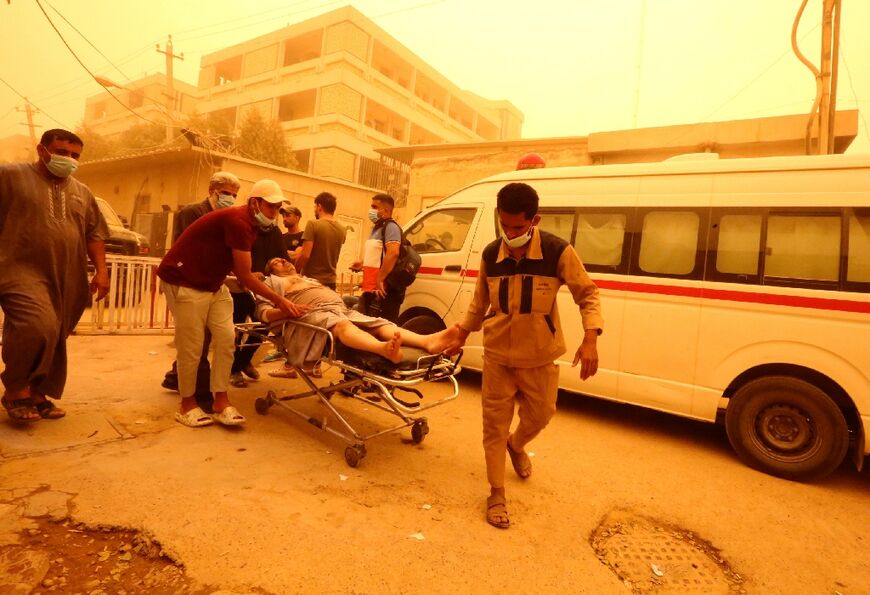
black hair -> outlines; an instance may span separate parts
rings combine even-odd
[[[498,210],[511,214],[516,214],[523,213],[528,221],[533,219],[538,210],[539,198],[536,191],[530,185],[523,183],[510,183],[503,187],[497,194],[497,206]]]
[[[46,147],[55,140],[67,141],[68,142],[80,145],[84,148],[84,143],[80,137],[74,133],[64,129],[50,129],[43,133],[39,143]]]
[[[336,210],[337,200],[335,196],[328,192],[322,192],[316,196],[314,200],[315,205],[320,205],[327,214],[334,214],[335,210]]]
[[[395,207],[395,201],[393,197],[388,194],[380,193],[373,196],[371,199],[388,205],[391,209]]]
[[[282,215],[291,214],[300,217],[302,216],[301,210],[294,206],[283,206],[278,210]]]

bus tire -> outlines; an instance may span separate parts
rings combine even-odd
[[[433,334],[446,328],[442,320],[433,316],[427,315],[419,315],[411,318],[401,324],[401,328],[423,335]]]
[[[752,467],[778,477],[798,481],[818,480],[835,470],[843,461],[849,446],[848,427],[843,413],[832,399],[818,387],[802,380],[786,376],[770,376],[754,380],[741,387],[731,399],[726,410],[725,425],[729,441],[741,460]]]

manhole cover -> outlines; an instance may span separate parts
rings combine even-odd
[[[606,565],[635,593],[682,593],[730,594],[743,592],[743,580],[721,556],[719,550],[693,533],[670,524],[624,511],[614,511],[605,516],[590,538],[590,543],[599,559]]]
[[[14,458],[66,449],[87,444],[95,444],[132,437],[112,420],[104,415],[96,413],[76,413],[59,420],[44,420],[26,425],[6,423],[0,423],[0,455],[4,458]]]

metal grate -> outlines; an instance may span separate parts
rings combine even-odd
[[[652,519],[624,511],[614,511],[605,516],[590,538],[590,543],[599,559],[606,565],[635,593],[682,593],[728,594],[744,593],[743,580],[720,555],[719,550],[689,531]]]

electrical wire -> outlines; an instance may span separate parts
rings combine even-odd
[[[43,0],[50,8],[96,51],[105,59],[107,63],[111,66],[128,81],[132,80],[122,71],[98,48],[93,44],[87,36],[86,36],[77,28],[56,8],[47,0]]]
[[[96,82],[97,75],[90,70],[74,51],[58,29],[42,5],[41,0],[35,0],[35,2],[49,23],[68,50],[85,71],[93,77]],[[123,102],[114,94],[107,87],[103,86],[106,92],[119,104],[132,114],[141,119],[152,124],[160,126],[164,126],[166,124],[157,122],[145,117],[138,113]]]
[[[17,95],[23,100],[28,103],[33,107],[40,113],[44,115],[57,124],[62,127],[65,127],[65,125],[28,99],[22,94],[13,87],[8,82],[1,78],[0,77],[0,81],[4,84]],[[14,110],[15,108],[9,112]],[[4,118],[7,116],[3,116]]]
[[[862,103],[859,99],[855,89],[850,69],[847,62],[845,52],[841,44],[841,50],[840,54],[846,70],[848,82],[854,98],[856,105]],[[865,136],[870,140],[870,127],[863,113],[859,108],[858,112],[860,118],[864,125]]]

